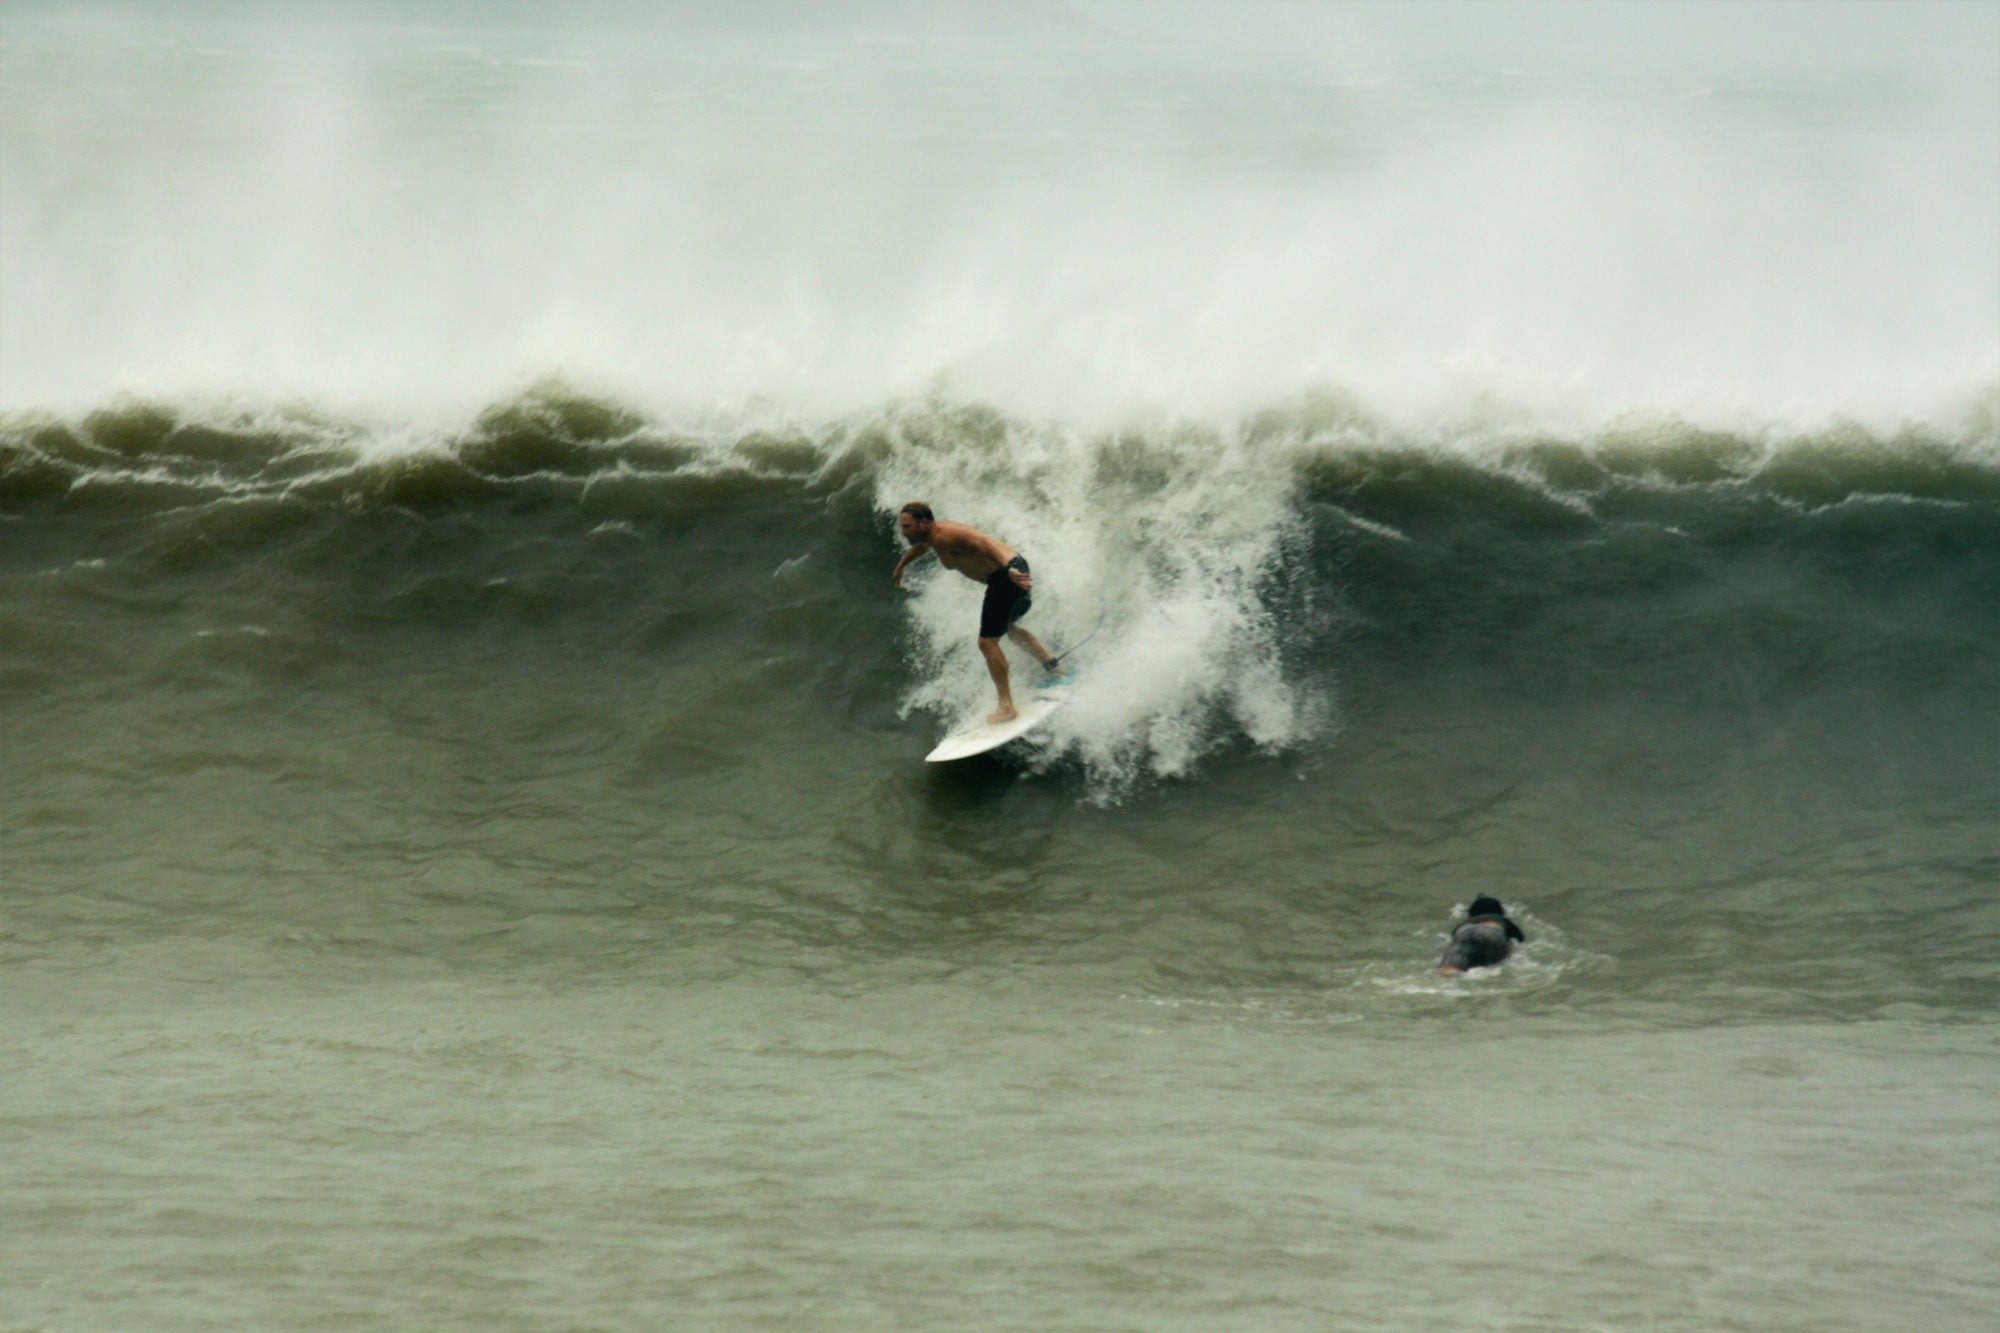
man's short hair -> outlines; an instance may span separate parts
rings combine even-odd
[[[934,515],[927,502],[914,501],[904,505],[900,512],[911,516],[918,521],[924,523],[935,523]]]

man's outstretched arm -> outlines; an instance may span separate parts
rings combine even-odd
[[[907,567],[920,557],[931,552],[930,544],[924,543],[911,546],[901,557],[894,568],[892,579],[894,586],[901,588],[904,574]]]

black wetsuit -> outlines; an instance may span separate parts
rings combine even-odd
[[[1455,928],[1440,966],[1465,970],[1502,963],[1511,955],[1513,941],[1525,942],[1525,936],[1516,923],[1506,916],[1483,916],[1469,920]]]
[[[1029,566],[1024,557],[1017,554],[1003,567],[995,571],[986,581],[986,591],[981,612],[979,638],[997,639],[1005,634],[1008,628],[1031,608],[1032,600],[1028,592],[1020,587],[1009,574],[1009,570],[1018,570],[1024,574],[1029,573]]]

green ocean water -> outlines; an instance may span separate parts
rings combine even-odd
[[[547,388],[428,451],[381,461],[326,425],[225,429],[138,407],[11,430],[6,447],[6,779],[10,1279],[19,1326],[736,1324],[1398,1326],[1422,1317],[1509,1328],[1524,1308],[1556,1327],[1884,1327],[1912,1311],[1975,1326],[1989,1209],[1963,1169],[1993,1134],[2000,482],[1980,438],[1526,440],[1482,456],[1354,440],[1311,403],[1211,439],[1068,436],[934,403],[806,434],[703,442]],[[1052,640],[1104,625],[1044,742],[939,770],[920,755],[990,688],[970,643],[978,589],[940,574],[911,599],[888,588],[895,486],[991,469],[996,438],[1032,464],[985,501],[1026,521],[1041,475],[1087,470],[1103,506],[1034,534],[1039,618]],[[1431,972],[1455,905],[1500,893],[1531,937],[1507,969],[1457,982]],[[1193,463],[1225,454],[1279,476],[1277,509],[1190,502],[1179,487],[1242,486]],[[1480,1283],[1417,1281],[1470,1263]]]
[[[1523,10],[1547,57],[1503,47],[1481,6],[1447,8],[1431,34],[1381,12],[1070,4],[1025,11],[856,4],[761,11],[191,7],[168,16],[53,4],[0,10],[0,1316],[0,1330],[761,1328],[1975,1330],[1993,1323],[2000,1073],[2000,324],[1991,81],[1943,40],[1987,21],[1919,7],[1876,45],[1834,6],[1807,53],[1766,40],[1787,7],[1728,6],[1699,33],[1665,11]],[[972,643],[979,590],[933,564],[894,590],[895,510],[911,498],[1007,538],[1034,563],[1036,634],[1079,651],[1071,703],[1029,742],[950,767],[921,756],[992,692]],[[1529,938],[1507,966],[1449,980],[1434,968],[1456,914],[1478,893],[1502,896]],[[1745,38],[1726,61],[1689,37]]]

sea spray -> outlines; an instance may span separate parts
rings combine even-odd
[[[1042,760],[1073,753],[1109,789],[1143,776],[1184,776],[1222,735],[1236,735],[1271,753],[1314,738],[1327,719],[1332,684],[1285,672],[1282,612],[1265,601],[1301,536],[1291,495],[1294,472],[1284,452],[1247,433],[1172,427],[1100,435],[1008,420],[995,413],[932,404],[895,412],[863,433],[886,444],[875,485],[878,506],[892,513],[908,500],[927,499],[938,513],[996,533],[1029,555],[1037,580],[1031,628],[1055,651],[1090,631],[1101,612],[1105,625],[1083,661],[1070,706],[1050,725]],[[977,592],[949,573],[920,582],[912,611],[921,676],[905,704],[950,716],[990,706],[991,684],[972,647]],[[1031,679],[1037,667],[1018,652],[1012,664],[1018,679]]]
[[[933,394],[1098,432],[1145,412],[1219,428],[1305,388],[1351,389],[1407,424],[1489,399],[1588,426],[1639,409],[1735,428],[1758,418],[1810,429],[1843,412],[1879,431],[1937,412],[2000,375],[1993,76],[1953,52],[1992,49],[1990,14],[1973,6],[1914,10],[1895,44],[1855,35],[1837,10],[1820,14],[1812,64],[1793,33],[1751,30],[1741,51],[1636,43],[1627,60],[1567,78],[1543,59],[1508,67],[1392,53],[1425,44],[1386,14],[1330,6],[1282,43],[1263,22],[1222,48],[1176,39],[1173,11],[856,5],[730,10],[313,8],[189,10],[19,4],[0,16],[0,408],[88,412],[122,391],[172,402],[225,395],[407,422],[469,414],[551,374],[666,420],[771,403],[821,421]],[[1563,51],[1575,36],[1544,15],[1522,21]],[[1675,28],[1667,17],[1626,12],[1642,28]]]

